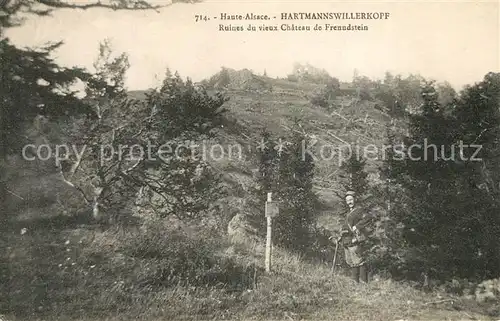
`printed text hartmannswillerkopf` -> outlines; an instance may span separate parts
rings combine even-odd
[[[292,13],[281,13],[281,19],[284,20],[334,20],[332,19],[341,20],[353,19],[366,20],[380,20],[389,18],[389,12],[325,12],[313,13],[297,12]]]

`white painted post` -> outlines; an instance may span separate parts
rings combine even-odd
[[[266,203],[265,213],[267,221],[267,229],[266,240],[265,261],[265,268],[266,272],[270,272],[271,268],[271,261],[272,239],[272,217],[268,212],[268,208]],[[267,203],[272,202],[272,193],[270,192],[268,193],[267,194]]]

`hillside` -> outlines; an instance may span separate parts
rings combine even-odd
[[[339,213],[342,209],[337,193],[341,193],[338,169],[341,161],[349,156],[350,150],[348,146],[352,143],[352,151],[359,149],[362,153],[365,146],[373,144],[380,150],[385,142],[385,127],[390,121],[390,116],[379,107],[381,103],[377,101],[362,101],[350,95],[340,95],[331,101],[326,108],[315,106],[310,102],[311,95],[324,86],[306,81],[292,81],[255,75],[248,70],[237,71],[228,69],[230,79],[225,89],[218,88],[217,80],[221,78],[222,71],[200,84],[215,92],[221,90],[230,100],[223,106],[229,110],[228,117],[230,121],[217,134],[217,143],[226,147],[226,156],[221,160],[213,161],[212,165],[228,178],[232,186],[241,185],[239,181],[251,180],[252,171],[257,169],[256,156],[256,149],[261,139],[260,134],[264,128],[277,137],[292,133],[295,118],[299,119],[301,124],[300,132],[305,133],[315,145],[310,150],[316,158],[315,189],[326,207],[320,217],[321,224],[334,231],[338,228],[336,221]],[[377,183],[378,175],[377,169],[381,162],[381,155],[368,161],[366,170],[371,174],[371,180]],[[229,147],[236,144],[242,146],[244,157],[240,159],[229,155]],[[145,93],[141,91],[133,91],[130,96],[137,99],[144,99]],[[232,173],[236,175],[232,182],[227,173]],[[266,91],[254,88],[268,88]]]
[[[227,120],[208,144],[218,144],[224,147],[225,157],[208,159],[213,168],[222,176],[227,197],[218,201],[225,220],[215,236],[209,231],[175,220],[155,219],[140,226],[103,228],[80,221],[62,205],[78,193],[63,182],[51,164],[40,162],[24,162],[14,156],[4,164],[9,174],[4,201],[10,222],[2,227],[1,247],[6,249],[1,274],[10,281],[0,285],[0,293],[9,293],[8,297],[0,299],[0,313],[7,315],[6,320],[156,320],[394,320],[491,320],[500,313],[494,305],[477,303],[473,297],[453,295],[440,288],[431,292],[416,289],[419,284],[399,283],[377,275],[369,285],[356,285],[342,272],[331,273],[334,246],[325,246],[324,255],[314,263],[276,248],[273,255],[273,271],[269,274],[263,273],[264,239],[259,230],[263,221],[263,209],[254,207],[254,175],[257,168],[256,149],[260,141],[260,131],[265,128],[275,136],[286,135],[297,129],[315,143],[311,151],[317,157],[314,188],[323,205],[317,223],[337,235],[342,218],[343,207],[338,194],[341,190],[339,159],[347,154],[321,157],[322,148],[337,149],[345,153],[348,146],[363,148],[371,143],[380,149],[385,142],[385,126],[392,121],[382,103],[375,100],[360,100],[348,91],[331,99],[326,107],[315,106],[310,101],[311,96],[323,86],[307,81],[292,81],[255,75],[249,71],[226,70],[226,75],[219,74],[200,84],[212,92],[221,91],[230,98],[223,106],[228,109]],[[381,163],[380,158],[366,161],[372,185],[379,183],[377,168]],[[229,155],[230,146],[242,146],[242,157]],[[143,100],[146,96],[144,91],[128,92],[131,98]],[[300,119],[301,128],[293,129],[294,119]],[[395,120],[393,126],[403,128],[401,120]]]
[[[254,75],[252,71],[245,69],[237,71],[233,69],[227,68],[223,68],[220,72],[211,77],[210,79],[202,81],[202,83],[210,87],[218,90],[229,89],[243,90],[258,91],[268,91],[270,88],[269,83],[260,77]]]

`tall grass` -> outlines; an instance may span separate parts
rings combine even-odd
[[[229,243],[219,236],[208,233],[188,233],[153,225],[145,229],[133,229],[114,228],[103,231],[83,228],[67,230],[29,230],[23,235],[13,230],[6,239],[6,248],[0,286],[0,313],[13,320],[80,320],[85,321],[108,320],[297,320],[393,320],[404,319],[419,320],[440,319],[461,320],[468,315],[486,319],[485,315],[471,306],[465,306],[460,298],[421,292],[410,286],[386,280],[375,280],[368,285],[356,284],[341,274],[332,274],[329,266],[309,263],[301,256],[291,254],[277,247],[273,249],[272,272],[267,274],[263,270],[264,255],[261,243]]]

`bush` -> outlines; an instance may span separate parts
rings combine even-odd
[[[245,288],[251,285],[253,281],[250,276],[254,274],[252,267],[245,267],[239,266],[229,258],[217,253],[223,245],[219,242],[186,235],[185,233],[177,231],[167,232],[154,228],[146,233],[135,237],[121,246],[121,251],[128,256],[137,260],[148,268],[142,271],[138,277],[137,284],[159,287],[182,285],[198,286],[205,285],[221,285],[233,288]]]
[[[335,240],[331,240],[332,233],[328,229],[318,227],[314,230],[312,239],[312,243],[310,247],[306,253],[306,257],[312,261],[317,262],[322,264],[331,265],[334,256],[335,248]]]
[[[327,106],[328,108],[328,102],[327,97],[323,92],[320,92],[313,94],[311,98],[310,99],[311,104],[315,105],[313,106],[318,106],[326,108]]]

